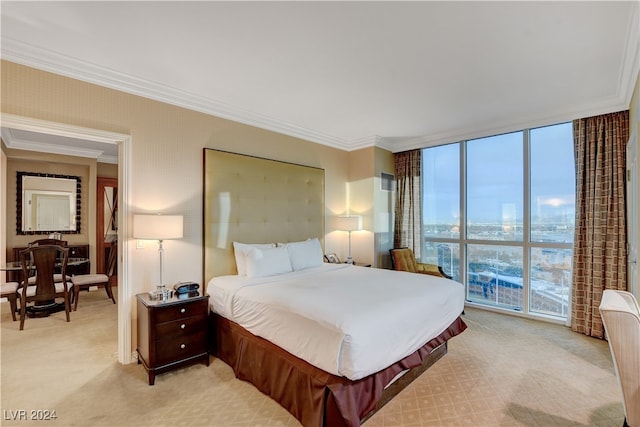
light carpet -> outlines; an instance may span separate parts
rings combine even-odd
[[[71,313],[71,322],[66,324],[63,312],[41,319],[26,319],[24,331],[18,331],[19,323],[11,320],[8,303],[1,303],[1,345],[0,361],[2,426],[299,426],[298,421],[276,403],[245,382],[235,379],[231,367],[212,357],[210,367],[199,364],[157,376],[155,386],[148,386],[145,369],[138,364],[122,365],[117,362],[117,308],[100,290],[82,294],[78,310]],[[391,426],[621,426],[624,418],[620,394],[607,343],[572,332],[566,327],[467,308],[464,318],[469,328],[450,342],[449,353],[364,424],[365,427]],[[47,415],[33,411],[55,411],[56,419],[48,421],[32,419],[32,415]]]

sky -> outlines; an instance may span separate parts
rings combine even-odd
[[[507,220],[523,219],[523,207],[524,131],[467,141],[467,202],[469,221],[501,223]],[[541,215],[546,217],[558,215],[573,218],[575,186],[572,122],[534,129],[530,131],[531,192],[533,219]],[[427,194],[423,199],[423,216],[425,223],[456,223],[459,209],[460,153],[461,143],[456,143],[423,150],[423,173],[424,187]],[[434,196],[429,196],[434,191]]]

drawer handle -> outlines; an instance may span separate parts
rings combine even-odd
[[[180,328],[183,329],[185,329],[186,325],[185,324],[181,324]]]
[[[184,309],[183,307],[180,311],[181,313],[185,313],[186,311],[185,307]]]
[[[187,346],[185,344],[181,344],[180,347],[182,349],[183,349]]]

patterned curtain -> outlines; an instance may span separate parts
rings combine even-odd
[[[604,329],[598,309],[604,289],[627,290],[627,270],[625,197],[626,144],[629,136],[629,117],[628,110],[574,121],[574,135],[576,170],[576,218],[573,263],[573,279],[571,321],[571,327],[573,331],[599,338],[604,338]]]
[[[416,259],[420,260],[421,234],[421,190],[420,186],[421,166],[421,150],[416,150],[398,153],[394,154],[395,164],[396,188],[396,198],[394,232],[394,248],[407,247],[412,249],[415,255]]]

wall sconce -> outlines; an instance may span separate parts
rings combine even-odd
[[[345,263],[352,264],[356,264],[352,258],[351,253],[351,231],[358,231],[362,230],[362,217],[358,215],[345,215],[343,216],[338,216],[336,219],[336,229],[343,231],[347,231],[349,234],[349,246],[348,257]]]
[[[164,294],[163,290],[164,286],[163,273],[163,240],[172,239],[181,239],[183,236],[183,215],[136,214],[133,220],[133,236],[135,239],[150,240],[158,240],[159,244],[160,268],[160,282],[157,289]]]

